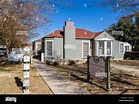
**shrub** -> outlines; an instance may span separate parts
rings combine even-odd
[[[75,64],[74,60],[69,60],[68,63],[68,65],[75,65]]]
[[[124,57],[124,59],[131,59],[132,60],[139,59],[139,51],[134,51],[130,52],[125,52]]]
[[[53,61],[53,66],[58,66],[59,64],[59,62],[55,61],[54,63]]]

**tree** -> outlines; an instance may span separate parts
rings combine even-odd
[[[103,2],[99,3],[99,5],[104,6],[111,6],[112,10],[115,11],[121,11],[123,13],[129,15],[127,14],[133,15],[137,14],[135,13],[139,11],[139,0],[106,0]]]
[[[70,4],[70,0],[68,3],[68,0],[1,0],[0,3],[0,34],[1,36],[0,41],[1,43],[6,45],[6,54],[8,55],[10,47],[14,47],[17,46],[17,41],[21,43],[21,44],[18,44],[18,46],[21,46],[23,41],[21,41],[25,39],[24,38],[28,40],[26,36],[23,33],[23,36],[16,36],[16,33],[19,31],[27,31],[29,32],[28,37],[29,39],[34,37],[38,35],[35,30],[37,28],[46,26],[46,24],[50,22],[50,20],[49,18],[55,9],[54,8],[53,9],[54,5],[62,6],[66,6]]]
[[[134,50],[138,48],[134,47],[137,46],[137,43],[139,39],[138,33],[138,29],[135,21],[135,24],[132,19],[133,18],[121,17],[118,22],[117,24],[112,24],[108,29],[109,32],[116,31],[123,31],[124,35],[123,33],[123,37],[122,35],[114,35],[116,39],[121,41],[130,43],[132,45],[132,49]]]

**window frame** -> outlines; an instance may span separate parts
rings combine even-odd
[[[83,48],[84,47],[84,43],[88,43],[88,55],[90,55],[90,41],[82,41],[82,58],[86,58],[84,57],[84,48]],[[87,57],[86,57],[87,58]]]
[[[112,40],[97,40],[97,41],[96,45],[97,43],[96,48],[97,51],[96,52],[97,56],[108,56],[112,56],[112,48],[113,50],[112,44]],[[103,42],[102,41],[104,42],[104,49],[103,47],[104,51],[103,49],[104,53],[105,54],[99,54],[99,42]],[[110,46],[111,46],[110,50],[111,54],[109,55],[107,53],[107,43],[110,42]]]
[[[125,47],[124,42],[119,42],[119,53],[123,53],[125,52]],[[123,51],[123,52],[121,50],[121,44],[123,44],[123,49],[122,47]]]
[[[48,58],[52,58],[53,56],[53,43],[54,45],[53,40],[46,40],[46,57]],[[52,52],[52,53],[51,57],[50,54],[48,57],[48,53],[47,42],[52,42],[52,50],[51,48]]]

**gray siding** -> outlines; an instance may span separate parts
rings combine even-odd
[[[63,59],[63,38],[54,38],[54,50],[53,51],[55,60],[56,59]]]
[[[119,50],[120,52],[119,48],[120,50],[119,45],[120,41],[116,40],[114,40],[113,45],[113,52],[112,50],[113,58],[116,59],[123,59],[124,55],[124,53],[120,53]]]
[[[76,49],[75,42],[75,30],[74,23],[72,22],[66,22],[65,26],[66,25],[65,27],[64,25],[64,59],[71,59],[75,58],[75,53]]]
[[[115,39],[113,36],[108,33],[109,32],[104,31],[104,32],[100,34],[100,35],[95,38],[95,40],[103,38]]]
[[[83,54],[83,50],[82,49],[83,45],[82,47],[84,41],[87,42],[85,41],[90,42],[90,40],[88,39],[76,39],[75,43],[76,47],[75,54],[75,58],[73,59],[79,59],[83,58],[82,56]],[[92,53],[91,48],[90,50],[90,56]],[[86,58],[87,58],[87,57],[86,56]]]

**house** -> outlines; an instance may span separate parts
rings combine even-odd
[[[122,42],[117,40],[116,41],[114,37],[105,30],[100,32],[93,32],[80,28],[75,28],[74,23],[75,22],[72,22],[66,21],[63,30],[57,30],[53,32],[42,38],[42,51],[44,54],[45,59],[86,59],[88,54],[89,55],[106,56],[110,56],[114,59],[123,59],[123,58],[125,51],[124,46],[124,42]]]
[[[124,47],[125,45],[125,52],[131,52],[132,50],[132,45],[126,42],[125,41]]]
[[[32,47],[33,53],[34,55],[38,55],[38,52],[41,51],[42,45],[42,39],[39,39],[32,42]]]

